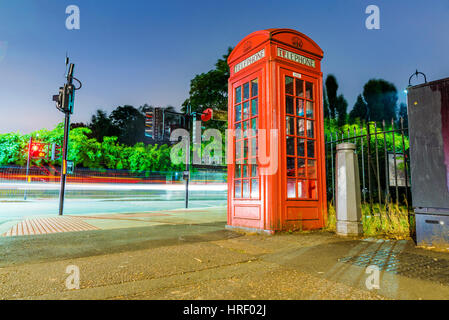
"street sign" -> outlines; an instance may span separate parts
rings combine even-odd
[[[74,173],[75,167],[74,161],[67,160],[66,163],[66,174],[70,174],[70,175]]]
[[[212,120],[219,121],[228,121],[228,115],[227,111],[217,110],[216,109],[213,113]]]
[[[406,179],[404,159],[404,155],[401,153],[396,153],[396,160],[395,158],[395,154],[393,153],[388,153],[388,161],[389,185],[392,187],[405,187],[406,185]]]
[[[204,110],[202,114],[201,115],[201,121],[206,122],[210,121],[208,120],[221,121],[227,121],[228,119],[228,115],[227,111],[219,110],[214,110],[211,108],[207,108],[209,109]]]

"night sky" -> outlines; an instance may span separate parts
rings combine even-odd
[[[45,127],[51,129],[64,118],[50,99],[64,81],[66,51],[76,65],[75,76],[83,81],[83,87],[77,94],[72,122],[88,121],[98,107],[110,111],[119,105],[130,104],[137,107],[146,103],[158,106],[172,105],[178,108],[188,95],[190,81],[196,74],[209,71],[230,45],[234,46],[249,33],[261,29],[285,27],[295,29],[309,36],[324,50],[323,71],[325,76],[330,73],[335,74],[351,109],[364,84],[371,78],[383,78],[394,83],[398,89],[400,101],[405,102],[403,90],[407,85],[409,76],[418,68],[431,80],[449,77],[449,0],[375,0],[255,1],[177,1],[31,0],[0,0],[0,133],[15,131],[25,133]],[[365,28],[366,8],[370,3],[380,7],[381,30],[369,30]],[[80,8],[81,30],[66,30],[66,7],[73,4]]]

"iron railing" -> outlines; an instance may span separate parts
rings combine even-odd
[[[326,163],[328,194],[328,198],[333,204],[335,200],[336,185],[335,176],[335,166],[336,146],[341,143],[355,143],[358,156],[360,175],[360,181],[363,203],[368,203],[372,209],[374,203],[387,205],[393,201],[397,204],[406,205],[408,209],[411,201],[409,170],[409,159],[408,128],[404,126],[404,121],[401,117],[397,122],[393,119],[388,125],[383,120],[380,126],[375,122],[363,123],[347,126],[344,131],[331,131],[326,134]]]

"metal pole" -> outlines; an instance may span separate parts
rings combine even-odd
[[[375,139],[376,157],[376,170],[377,178],[378,196],[379,204],[381,204],[382,203],[381,188],[380,178],[379,161],[378,147],[377,128],[377,123],[375,122],[374,121]]]
[[[67,171],[67,157],[68,145],[68,141],[70,122],[70,116],[69,112],[65,113],[64,135],[63,148],[62,152],[61,175],[61,185],[60,189],[59,206],[59,215],[63,215],[64,200],[65,194],[66,173]]]
[[[189,166],[190,158],[190,140],[189,138],[188,145],[186,152],[186,171],[185,178],[186,182],[185,191],[185,208],[188,209],[189,198],[189,194],[188,187],[189,189],[190,169],[190,164]],[[189,105],[187,110],[188,114],[186,116],[186,121],[188,129],[189,129],[190,125],[190,120],[189,122],[190,114],[190,107]],[[190,133],[189,136],[190,138]]]
[[[70,125],[70,115],[72,111],[70,108],[70,104],[73,103],[72,99],[74,99],[74,92],[70,92],[67,96],[67,92],[64,92],[65,100],[68,100],[68,106],[69,106],[68,110],[64,110],[65,115],[64,132],[64,137],[62,154],[61,173],[61,182],[59,202],[59,215],[62,216],[63,212],[65,192],[66,177],[67,169],[67,159],[68,145]],[[67,76],[67,87],[73,84],[73,78],[74,64],[70,64],[69,70]]]
[[[164,141],[165,135],[165,109],[162,109],[162,141]]]
[[[332,186],[332,203],[335,207],[335,184],[334,165],[334,148],[332,130],[331,133],[331,168]]]
[[[371,172],[371,145],[370,128],[370,122],[368,122],[367,125],[367,152],[368,152],[367,156],[367,160],[368,180],[368,188],[370,205],[370,209],[371,215],[373,212],[373,202],[372,191]]]
[[[363,198],[363,202],[366,203],[366,188],[365,173],[365,169],[364,150],[363,131],[363,122],[361,125],[360,133],[361,147],[361,151],[362,177],[363,188],[362,192]]]
[[[328,158],[328,143],[327,145],[328,139],[326,134],[324,135],[325,139],[325,143],[324,141],[325,149],[325,160],[326,178],[326,185],[329,189],[329,182],[328,175],[329,171]],[[326,195],[329,195],[329,190],[330,189],[326,190]]]
[[[410,208],[409,204],[408,189],[408,178],[407,159],[405,147],[404,130],[403,118],[401,116],[400,121],[400,122],[402,141],[402,147],[404,162],[405,185],[406,189],[405,187],[407,206],[408,218],[409,224],[410,226],[410,212],[409,208]]]
[[[30,165],[31,148],[32,142],[32,136],[30,136],[30,138],[28,146],[28,155],[27,160],[26,177],[26,183],[28,184],[29,167]],[[25,188],[24,193],[24,200],[28,199],[27,198],[27,188]]]
[[[383,134],[384,142],[384,148],[385,168],[385,184],[386,188],[385,193],[385,203],[387,207],[387,210],[389,207],[389,200],[390,196],[389,191],[389,162],[387,148],[387,140],[385,130],[386,132],[386,127],[385,120],[383,120],[382,123]],[[388,209],[387,212],[388,214]]]
[[[397,163],[396,154],[395,135],[395,130],[394,121],[392,118],[391,122],[392,126],[393,147],[394,159],[394,165],[395,183],[396,201],[397,206],[399,203],[399,193],[398,188],[397,169]]]
[[[186,169],[187,173],[186,178],[186,185],[185,192],[186,190],[185,197],[185,208],[188,209],[189,197],[189,190],[188,192],[189,184],[189,178],[190,172],[189,163],[186,163]],[[190,146],[189,144],[188,151],[190,154]]]

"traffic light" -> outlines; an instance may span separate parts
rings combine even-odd
[[[74,102],[75,88],[73,84],[68,84],[70,85],[66,85],[67,95],[67,109],[70,114],[73,114],[74,104]]]
[[[46,145],[47,144],[39,143],[32,143],[31,146],[30,154],[30,158],[35,159],[41,159],[46,157],[46,153],[44,149]]]
[[[213,109],[209,108],[205,110],[204,110],[202,114],[201,115],[201,121],[206,122],[207,122],[212,119],[213,113]]]
[[[64,84],[64,86],[59,88],[59,92],[58,95],[54,95],[52,100],[56,102],[56,107],[59,111],[72,114],[73,113],[74,103],[74,98],[75,88],[73,84]]]
[[[56,144],[57,143],[52,143],[51,146],[51,150],[50,154],[51,154],[50,160],[54,161],[57,160],[61,159],[62,155],[62,148],[61,146]]]
[[[56,102],[56,107],[59,111],[63,112],[63,106],[62,102],[64,98],[64,88],[60,86],[58,95],[53,95],[53,99],[52,100]]]

